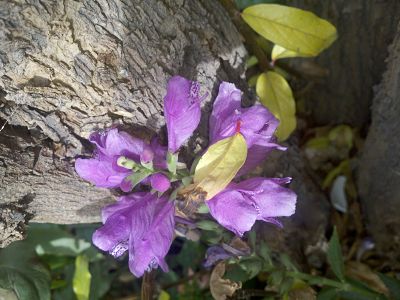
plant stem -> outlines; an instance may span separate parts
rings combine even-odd
[[[154,283],[154,278],[155,274],[154,271],[149,271],[151,272],[145,272],[142,280],[141,291],[141,300],[151,300],[153,299]]]

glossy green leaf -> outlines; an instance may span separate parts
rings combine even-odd
[[[74,256],[74,257],[87,250],[91,247],[91,244],[83,239],[79,239],[73,236],[68,232],[64,229],[57,225],[53,224],[31,224],[29,228],[29,234],[26,243],[29,243],[35,250],[38,255]]]
[[[273,4],[260,4],[246,8],[241,15],[245,22],[249,24],[255,31],[265,38],[284,48],[298,53],[303,56],[315,56],[325,49],[330,46],[337,37],[336,28],[327,21],[318,17],[310,12],[291,7]]]
[[[307,55],[299,53],[295,51],[289,50],[283,47],[278,45],[274,45],[274,46],[271,53],[271,60],[274,61],[278,60],[278,59],[294,57],[308,57],[311,55]]]
[[[147,169],[142,169],[142,170],[135,172],[131,175],[130,175],[126,178],[131,181],[132,185],[132,187],[134,187],[147,177],[152,174],[152,171],[151,171]]]
[[[212,231],[216,231],[221,229],[219,225],[217,223],[210,220],[201,220],[196,223],[196,225],[197,227],[203,230]]]
[[[170,300],[170,296],[166,291],[162,290],[159,295],[158,298],[158,300]]]
[[[335,228],[332,236],[329,242],[327,254],[327,259],[330,266],[333,272],[337,277],[339,279],[343,281],[344,281],[344,265],[341,248],[336,228]]]
[[[75,270],[73,280],[73,289],[76,296],[78,300],[88,300],[90,291],[91,275],[89,269],[89,262],[86,256],[82,255],[76,256],[75,265]]]
[[[206,200],[208,200],[221,191],[230,183],[244,163],[247,156],[247,145],[245,139],[240,133],[237,133],[232,136],[219,141],[209,147],[205,154],[201,158],[196,168],[193,180],[195,184],[207,193]]]
[[[335,178],[341,174],[346,174],[347,171],[350,167],[350,163],[348,159],[342,161],[338,166],[331,170],[329,172],[325,178],[322,184],[322,188],[324,189],[330,186],[333,182]]]
[[[50,300],[50,276],[44,268],[29,264],[25,265],[16,264],[12,265],[0,265],[0,288],[11,290],[17,295],[18,299],[41,300]]]
[[[385,285],[388,289],[391,295],[394,300],[400,300],[400,280],[394,278],[381,273],[378,273],[378,275],[381,280]]]
[[[330,288],[324,288],[319,292],[317,296],[317,300],[337,300],[338,298],[338,290],[337,288],[333,288],[329,287]]]
[[[43,265],[37,262],[37,257],[34,249],[34,245],[29,241],[25,240],[15,242],[3,249],[0,249],[0,288],[13,291],[17,295],[18,299],[41,300],[50,300],[50,290],[51,280],[49,272]]]
[[[287,139],[289,135],[293,132],[296,127],[295,107],[295,103],[291,89],[284,77],[273,71],[269,71],[269,72],[261,74],[258,78],[256,87],[256,91],[263,105],[268,108],[275,117],[281,121],[277,130],[276,135],[280,141]]]
[[[176,153],[172,153],[168,151],[167,156],[167,167],[169,171],[173,174],[176,174],[178,158],[178,154]]]

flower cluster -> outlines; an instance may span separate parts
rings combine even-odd
[[[178,162],[178,151],[192,134],[199,124],[201,115],[199,84],[175,75],[169,82],[164,102],[164,111],[168,136],[168,147],[162,146],[156,137],[149,142],[131,136],[115,128],[92,134],[89,139],[96,147],[96,151],[92,159],[76,159],[75,169],[81,177],[99,187],[118,188],[130,194],[120,197],[116,203],[103,208],[102,213],[103,226],[94,233],[93,242],[100,249],[118,257],[128,251],[130,271],[136,276],[141,276],[147,271],[159,266],[165,271],[169,270],[164,259],[173,241],[176,216],[174,190],[183,186],[182,180],[191,176],[183,164]],[[260,220],[282,226],[276,217],[289,216],[295,212],[296,196],[294,192],[284,186],[290,182],[291,178],[263,178],[257,177],[238,182],[233,182],[206,202],[211,215],[220,224],[240,237],[252,228],[256,220]],[[210,119],[210,146],[239,132],[244,137],[248,149],[246,161],[237,174],[235,180],[260,164],[272,149],[285,149],[275,143],[274,133],[278,125],[278,121],[267,109],[258,104],[245,109],[241,107],[241,92],[233,84],[224,82],[220,86]],[[134,188],[139,191],[131,193]]]

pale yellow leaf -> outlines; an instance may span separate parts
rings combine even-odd
[[[246,160],[247,154],[247,145],[245,139],[240,133],[237,133],[232,136],[219,141],[209,147],[205,154],[201,158],[198,164],[197,164],[193,180],[195,185],[207,193],[206,200],[210,199],[225,188],[235,176]]]
[[[158,300],[170,300],[170,295],[164,290],[162,290],[158,298]]]
[[[263,105],[268,108],[275,117],[281,121],[277,130],[276,135],[280,141],[284,140],[293,132],[296,127],[295,107],[295,103],[291,89],[284,77],[273,71],[269,71],[269,72],[261,74],[257,80],[256,91]]]
[[[272,61],[276,61],[276,60],[284,58],[297,57],[306,57],[311,55],[306,55],[299,53],[295,51],[289,50],[283,47],[278,45],[274,45],[274,46],[271,53],[271,57]]]
[[[78,255],[75,260],[75,270],[73,280],[73,290],[78,300],[88,300],[90,295],[91,274],[89,268],[89,262],[87,257],[83,255]]]
[[[259,4],[246,8],[241,15],[245,22],[251,26],[255,31],[265,38],[284,48],[306,56],[315,56],[325,49],[330,46],[337,37],[336,28],[327,21],[318,17],[310,12],[295,8],[276,4]]]

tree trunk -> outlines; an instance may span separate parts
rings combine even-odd
[[[214,99],[220,80],[233,82],[246,92],[247,86],[243,76],[245,51],[238,33],[224,10],[217,1],[125,1],[103,0],[78,2],[70,0],[61,1],[0,1],[0,118],[8,123],[0,133],[0,211],[1,247],[23,236],[23,225],[30,219],[37,222],[69,223],[96,222],[100,220],[100,207],[115,200],[110,190],[93,187],[75,174],[73,165],[76,155],[90,155],[92,148],[86,139],[92,131],[117,124],[141,137],[148,138],[163,128],[162,103],[168,78],[176,74],[200,81],[204,91],[213,91],[203,104],[203,118],[196,135],[189,143],[190,154],[207,146],[208,116],[211,109],[210,99]],[[315,210],[320,210],[320,215],[327,212],[326,200],[306,172],[301,174],[302,160],[299,151],[291,151],[289,155],[277,160],[269,175],[283,175],[298,177],[294,187],[299,195],[298,207],[302,212],[311,203],[317,203]],[[300,230],[306,229],[310,236],[314,235],[316,227],[324,227],[328,222],[309,222],[309,214],[300,214],[295,218]],[[278,164],[290,166],[293,171],[278,168]]]
[[[135,128],[134,133],[148,139],[163,126],[162,104],[168,78],[173,75],[179,74],[200,82],[205,91],[214,91],[219,80],[238,82],[243,73],[243,60],[246,54],[239,35],[221,6],[215,1],[135,1],[91,0],[80,2],[71,0],[59,1],[11,1],[5,0],[0,2],[0,115],[2,121],[7,123],[0,133],[0,192],[1,226],[10,229],[18,227],[14,223],[17,213],[22,211],[24,216],[38,222],[73,223],[100,221],[100,207],[114,200],[110,190],[96,188],[81,180],[74,172],[74,159],[77,155],[90,154],[92,149],[86,139],[92,131],[118,124]],[[204,110],[209,111],[210,95],[204,103]],[[207,122],[203,122],[199,132],[205,134]],[[6,234],[0,240],[6,239],[13,234]]]
[[[291,0],[287,3],[314,12],[319,16],[328,20],[337,27],[338,35],[338,40],[317,58],[317,65],[311,60],[300,60],[302,74],[306,76],[307,81],[314,84],[309,94],[305,97],[306,109],[311,112],[312,118],[317,125],[338,124],[345,124],[364,129],[370,121],[370,108],[373,96],[373,87],[379,83],[386,64],[385,59],[388,53],[388,46],[392,41],[396,31],[396,26],[400,19],[400,0],[328,0],[324,1],[316,0]]]
[[[373,100],[372,113],[372,122],[360,161],[358,185],[364,211],[366,215],[369,229],[381,251],[398,261],[400,257],[400,220],[399,216],[400,206],[400,143],[399,138],[400,116],[400,26],[399,24],[394,41],[390,49],[390,53],[387,63],[387,68],[382,81]]]

